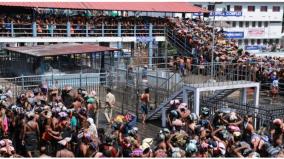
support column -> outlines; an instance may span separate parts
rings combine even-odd
[[[241,88],[241,103],[245,105],[246,103],[247,105],[247,88],[243,88],[242,90]]]
[[[105,33],[104,28],[104,23],[102,23],[102,37],[104,37],[104,31]]]
[[[12,20],[11,25],[11,36],[14,37],[15,36],[14,31],[14,25]]]
[[[122,37],[121,24],[121,22],[118,22],[118,26],[117,30],[118,28],[117,32],[118,34],[117,35],[118,37]],[[120,39],[118,42],[118,48],[121,49],[122,47],[122,42]]]
[[[86,26],[86,31],[85,29],[86,33],[86,37],[90,36],[89,35],[89,24],[87,22],[85,28]]]
[[[118,37],[122,37],[121,22],[118,22],[117,35]],[[118,49],[122,49],[122,38],[120,38],[120,39],[117,43],[117,47]],[[121,50],[118,56],[118,61],[120,64],[120,62]]]
[[[164,106],[162,109],[162,127],[165,128],[166,126],[166,110]]]
[[[32,33],[33,37],[36,37],[37,35],[37,29],[36,22],[34,20],[32,23]]]
[[[137,31],[137,27],[135,23],[134,27],[134,31],[133,34],[134,32],[134,37],[136,37]]]
[[[165,49],[164,47],[165,51],[164,50],[165,54],[164,57],[165,55],[165,67],[167,70],[168,64],[168,48],[167,47],[168,43],[166,39],[165,41]]]
[[[67,21],[67,37],[70,37],[71,35],[71,26],[70,21]]]
[[[183,103],[186,103],[188,106],[188,94],[186,89],[184,87],[183,90]]]
[[[198,89],[196,89],[194,93],[194,114],[195,112],[197,116],[199,116],[200,106],[200,93]]]
[[[260,88],[259,83],[257,87],[255,87],[254,94],[254,103],[255,107],[259,107],[259,94]]]
[[[149,26],[149,39],[150,37],[149,44],[149,48],[148,53],[149,51],[148,60],[149,58],[148,64],[151,68],[152,67],[152,63],[153,53],[153,29],[152,31],[153,27],[152,23],[150,23]]]
[[[258,86],[254,88],[254,106],[256,107],[255,114],[257,117],[258,113],[259,101],[259,93],[260,89],[260,85],[258,82]],[[254,127],[258,126],[257,125],[257,120],[254,120]]]

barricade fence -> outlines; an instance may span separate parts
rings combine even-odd
[[[70,86],[76,89],[80,88],[84,89],[88,91],[95,90],[96,92],[100,92],[101,86],[102,86],[106,85],[107,81],[106,74],[104,73],[88,73],[80,74],[82,73],[78,74],[57,74],[43,75],[29,76],[25,76],[10,78],[0,78],[0,85],[6,89],[8,89],[8,88],[12,90],[14,94],[14,96],[18,96],[23,92],[27,90],[31,90],[40,86],[41,85],[45,85],[50,89],[54,88],[55,87],[61,89],[62,89],[66,86]]]
[[[269,126],[273,120],[273,119],[278,118],[283,118],[284,116],[284,112],[281,108],[277,109],[264,106],[261,106],[261,105],[257,107],[252,104],[242,104],[242,103],[226,99],[220,100],[216,102],[212,103],[208,98],[202,98],[200,102],[200,106],[209,108],[212,119],[213,120],[214,115],[217,111],[218,110],[226,108],[229,108],[239,114],[243,116],[250,114],[252,114],[254,119],[255,125],[259,128],[264,125]]]
[[[115,95],[121,109],[122,114],[127,111],[134,113],[138,115],[140,114],[140,97],[143,92],[145,88],[149,88],[150,92],[150,109],[154,109],[167,98],[170,94],[175,92],[183,86],[182,79],[178,73],[172,73],[164,71],[154,70],[148,70],[147,76],[143,78],[143,67],[138,66],[133,70],[129,70],[121,68],[118,68],[109,73],[107,86],[113,89],[111,90]],[[176,86],[179,85],[179,87]]]

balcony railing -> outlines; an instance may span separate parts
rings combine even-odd
[[[116,24],[118,25],[90,24],[49,24],[41,24],[31,23],[27,24],[9,23],[2,23],[0,26],[3,26],[0,29],[0,37],[124,37],[147,36],[165,36],[165,25],[154,25],[150,24],[144,25],[123,25],[120,23]],[[152,27],[149,26],[152,25]]]

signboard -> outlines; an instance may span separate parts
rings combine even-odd
[[[136,37],[136,41],[139,42],[143,42],[143,43],[147,42],[154,41],[154,38],[152,37]]]
[[[238,16],[236,17],[242,16],[242,12],[227,11],[216,11],[214,12],[210,12],[209,16],[215,16],[213,15],[218,16]],[[193,16],[203,16],[203,13],[193,13]]]
[[[225,38],[232,39],[239,39],[244,38],[244,32],[224,32]]]
[[[259,50],[261,48],[257,45],[247,45],[246,47],[245,45],[245,50]]]
[[[256,37],[257,36],[258,37],[266,35],[265,34],[265,32],[264,28],[254,28],[252,29],[248,29],[248,36],[251,36]]]

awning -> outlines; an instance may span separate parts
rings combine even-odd
[[[201,13],[208,12],[208,11],[199,7],[195,6],[194,7],[191,3],[183,2],[0,2],[0,6],[12,6],[19,7],[40,8],[47,8],[68,9],[81,9],[86,10],[84,9],[95,10],[104,10],[109,11],[113,10],[118,11],[131,11],[152,12],[163,12],[184,13]]]
[[[31,56],[42,57],[55,56],[64,55],[77,54],[94,53],[112,51],[119,51],[120,49],[113,48],[101,46],[99,46],[91,44],[68,43],[64,43],[64,44],[42,45],[34,46],[14,47],[8,47],[3,49],[7,50],[12,51],[17,53],[31,55]]]

